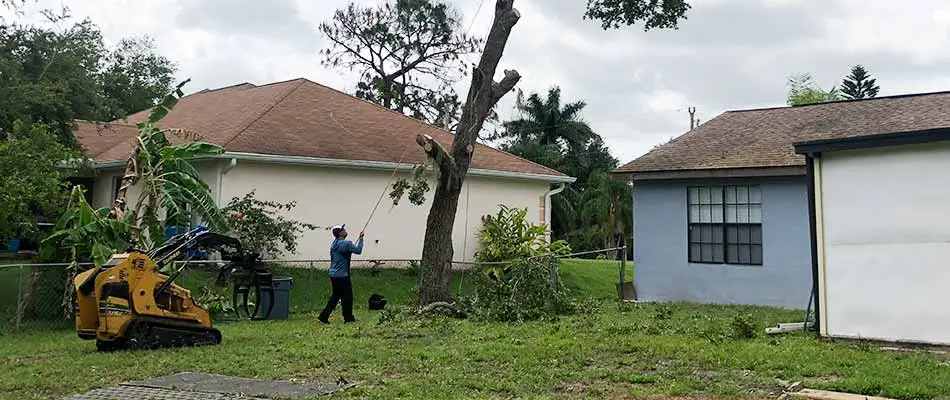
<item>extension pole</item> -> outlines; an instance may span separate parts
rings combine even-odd
[[[411,144],[411,142],[406,146],[402,155],[394,167],[393,172],[386,186],[383,190],[378,199],[361,231],[361,232],[365,231],[376,211],[382,199],[392,182]],[[335,118],[332,112],[329,112],[328,115],[338,126],[351,135],[352,135],[352,132]]]

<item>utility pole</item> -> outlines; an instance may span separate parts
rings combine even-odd
[[[691,106],[687,108],[690,116],[690,130],[694,129],[698,124],[698,122],[695,118],[695,114],[696,110],[695,106]]]

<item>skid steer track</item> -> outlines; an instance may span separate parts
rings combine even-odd
[[[101,351],[109,351],[125,349],[134,350],[142,350],[181,347],[191,347],[221,344],[222,336],[219,330],[214,328],[205,328],[154,318],[140,318],[132,322],[127,329],[124,339],[111,342],[97,342],[97,348]]]

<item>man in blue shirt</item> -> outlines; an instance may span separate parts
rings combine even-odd
[[[330,266],[329,273],[332,290],[328,303],[318,318],[320,322],[328,324],[330,315],[334,310],[338,302],[342,301],[342,312],[345,323],[356,321],[352,313],[353,295],[350,277],[351,254],[362,254],[364,233],[361,232],[356,243],[346,239],[347,233],[344,223],[331,229],[334,239],[330,247]]]

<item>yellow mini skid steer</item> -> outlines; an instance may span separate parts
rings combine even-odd
[[[185,255],[193,255],[199,249],[219,250],[226,265],[219,270],[219,283],[230,273],[242,278],[240,282],[235,281],[233,301],[235,310],[242,308],[248,314],[252,314],[248,308],[247,295],[252,288],[257,291],[258,299],[253,314],[260,317],[259,302],[274,305],[270,272],[260,263],[258,254],[243,251],[237,239],[210,232],[202,227],[170,238],[161,246],[147,253],[133,250],[126,253],[116,254],[104,265],[78,274],[73,281],[77,299],[76,328],[80,339],[95,340],[99,351],[206,345],[220,344],[222,337],[220,331],[212,326],[210,313],[196,303],[189,290],[173,283],[189,263],[183,263],[169,275],[159,272]],[[245,295],[240,305],[239,293]],[[263,310],[265,319],[270,310]],[[235,251],[225,251],[229,247]],[[270,297],[262,302],[262,297]]]

